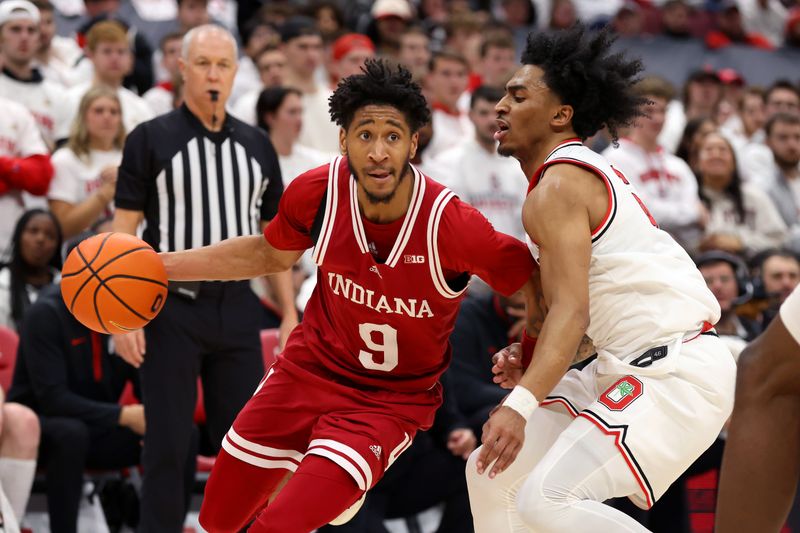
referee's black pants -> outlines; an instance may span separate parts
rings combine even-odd
[[[207,282],[202,284],[197,298],[193,300],[171,293],[162,311],[146,328],[146,351],[141,376],[147,428],[144,439],[143,464],[144,468],[139,531],[146,533],[182,532],[188,496],[184,480],[195,462],[188,457],[192,449],[193,416],[197,396],[196,377],[201,376],[209,437],[217,452],[225,434],[238,413],[253,393],[264,372],[259,338],[261,305],[247,282]]]

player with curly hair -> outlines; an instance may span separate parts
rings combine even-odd
[[[255,518],[250,532],[306,533],[331,522],[342,523],[355,513],[367,492],[411,443],[417,431],[428,428],[441,401],[439,378],[451,360],[449,337],[470,276],[475,273],[504,295],[523,288],[531,301],[534,263],[523,242],[495,231],[479,212],[461,201],[450,191],[409,164],[417,149],[418,131],[431,118],[424,97],[406,69],[381,61],[369,61],[361,74],[344,79],[330,99],[331,116],[340,126],[341,157],[296,178],[285,190],[277,214],[261,236],[235,238],[209,247],[163,255],[168,277],[177,280],[250,278],[290,268],[309,247],[318,266],[317,284],[300,323],[225,437],[208,482],[199,523],[211,533],[239,531]]]
[[[735,367],[733,357],[712,329],[721,309],[688,255],[667,233],[661,231],[622,173],[582,143],[605,126],[614,138],[619,127],[632,123],[647,103],[632,89],[642,65],[610,51],[611,39],[606,31],[591,35],[579,26],[559,33],[530,35],[522,66],[506,86],[506,93],[497,106],[499,152],[518,159],[530,182],[522,214],[532,253],[540,268],[542,324],[528,331],[523,342],[496,355],[496,381],[513,390],[484,426],[481,448],[472,454],[466,468],[476,532],[487,533],[518,531],[575,532],[646,531],[636,520],[602,503],[612,497],[628,497],[641,508],[648,508],[715,439],[732,409]],[[581,370],[567,370],[580,344],[593,344],[598,356]]]

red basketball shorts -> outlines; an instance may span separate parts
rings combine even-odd
[[[351,475],[360,490],[370,490],[398,456],[409,447],[417,430],[426,429],[432,424],[435,412],[441,402],[441,386],[421,393],[404,393],[385,391],[367,391],[353,388],[328,380],[304,370],[281,355],[275,364],[270,368],[253,396],[239,414],[221,445],[233,457],[260,468],[295,471],[305,455],[312,454],[328,458]]]

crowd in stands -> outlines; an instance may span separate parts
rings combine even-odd
[[[88,331],[70,316],[57,288],[62,260],[70,247],[89,234],[108,230],[126,135],[142,123],[183,106],[180,66],[186,31],[210,22],[228,27],[239,38],[239,64],[226,112],[267,132],[277,155],[284,185],[339,153],[339,132],[328,114],[328,100],[339,80],[358,72],[368,58],[383,57],[406,66],[421,86],[432,111],[432,122],[421,131],[415,165],[476,207],[501,231],[524,239],[520,214],[527,182],[517,162],[496,153],[494,104],[502,97],[528,33],[554,31],[581,22],[596,30],[608,26],[632,55],[649,37],[702,45],[705,58],[693,58],[694,67],[658,77],[648,63],[636,89],[651,102],[643,116],[613,140],[604,132],[584,142],[604,155],[632,185],[654,220],[680,243],[693,258],[723,310],[717,329],[736,355],[763,330],[800,279],[800,72],[776,69],[762,79],[747,78],[731,65],[718,65],[721,50],[759,49],[778,57],[800,57],[800,0],[313,0],[260,1],[207,0],[0,0],[0,326],[19,335],[19,351],[11,391],[0,388],[0,512],[4,524],[25,524],[24,511],[37,465],[45,485],[52,531],[75,531],[85,468],[114,469],[138,464],[145,424],[142,406],[119,404],[126,381],[138,391],[138,371],[116,356],[108,337]],[[453,365],[445,376],[445,405],[432,431],[420,436],[368,498],[358,519],[335,530],[376,532],[384,519],[411,515],[444,502],[441,532],[471,530],[463,471],[464,460],[480,441],[482,423],[505,394],[491,379],[491,355],[521,335],[521,305],[474,283],[452,335]],[[302,310],[316,272],[305,258],[294,270],[298,310]],[[636,515],[654,531],[680,531],[686,524],[666,523],[658,503],[650,515]],[[703,463],[713,468],[721,456],[722,436]],[[683,491],[684,477],[673,488]]]

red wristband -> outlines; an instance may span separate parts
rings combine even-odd
[[[528,335],[527,330],[524,330],[522,336],[521,344],[522,352],[522,362],[523,369],[527,369],[530,364],[532,360],[533,353],[537,342],[537,338],[532,337]]]

